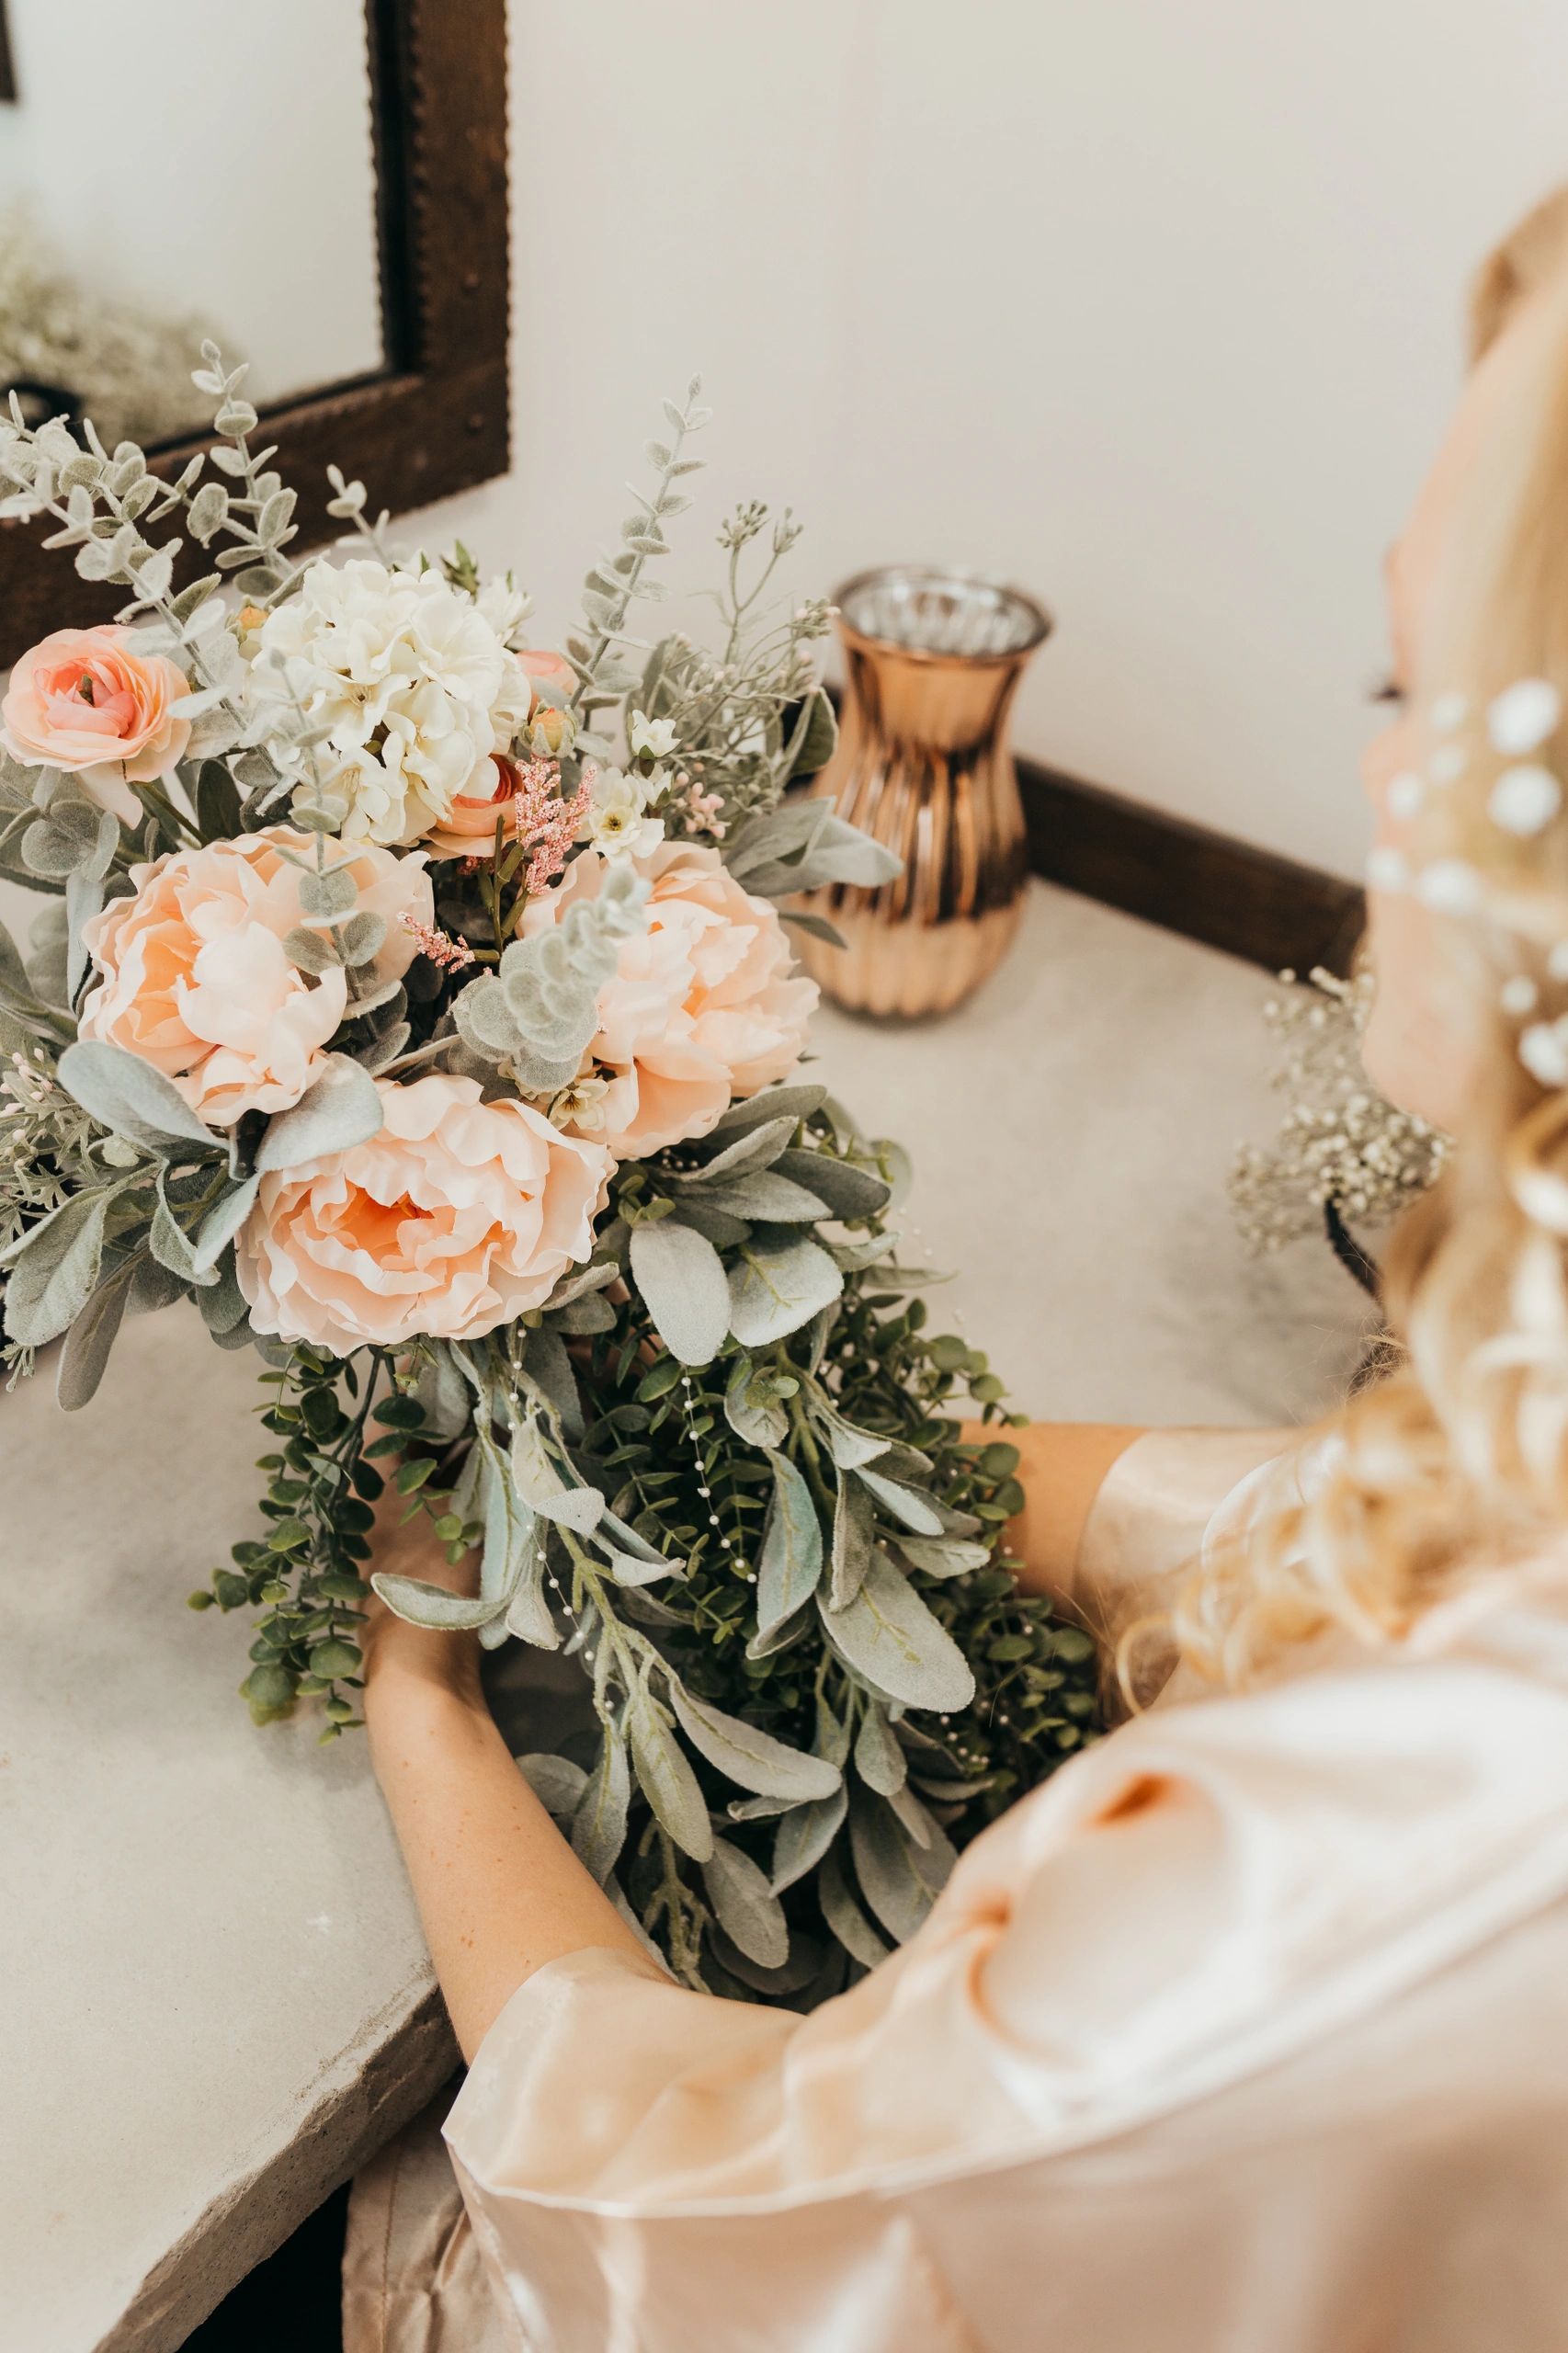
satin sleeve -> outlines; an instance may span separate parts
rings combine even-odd
[[[1118,1457],[1101,1485],[1080,1538],[1072,1598],[1095,1622],[1119,1627],[1167,1597],[1175,1578],[1196,1563],[1215,1518],[1229,1519],[1258,1495],[1264,1483],[1254,1475],[1267,1467],[1277,1481],[1286,1471],[1295,1434],[1288,1430],[1161,1429],[1145,1432]]]
[[[842,2353],[948,2340],[855,2324],[853,2314],[896,2302],[917,2275],[910,2234],[935,2197],[955,2229],[969,2200],[976,2227],[1009,2169],[1047,2195],[1051,2162],[1206,2099],[1369,2008],[1568,1881],[1568,1708],[1562,1695],[1487,1664],[1435,1658],[1303,1678],[1255,1696],[1145,1715],[1075,1758],[968,1848],[919,1935],[853,1988],[803,2018],[681,1988],[654,1963],[590,1949],[551,1962],[518,1989],[486,2037],[447,2124],[448,2143],[493,2281],[533,2353],[595,2353],[621,2343],[645,2353],[735,2353],[766,2344],[830,2345]]]

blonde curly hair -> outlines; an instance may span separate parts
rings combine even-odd
[[[1431,1608],[1505,1569],[1535,1562],[1568,1531],[1568,1090],[1532,1076],[1519,1058],[1520,1031],[1568,1013],[1568,809],[1522,838],[1495,824],[1486,804],[1506,758],[1489,740],[1487,708],[1514,681],[1547,680],[1568,708],[1568,187],[1534,210],[1483,265],[1471,293],[1471,344],[1477,358],[1516,321],[1523,339],[1506,408],[1494,418],[1464,485],[1411,688],[1417,715],[1428,722],[1440,697],[1463,716],[1449,736],[1464,756],[1456,779],[1425,797],[1410,839],[1413,865],[1454,860],[1474,907],[1431,917],[1441,979],[1463,1028],[1454,1041],[1469,1074],[1462,1131],[1441,1179],[1395,1228],[1384,1258],[1384,1310],[1400,1352],[1391,1370],[1330,1417],[1302,1499],[1194,1573],[1176,1606],[1171,1631],[1202,1670],[1237,1684],[1278,1664],[1290,1644],[1337,1630],[1369,1643],[1402,1640]],[[1568,726],[1560,726],[1530,758],[1568,778]]]

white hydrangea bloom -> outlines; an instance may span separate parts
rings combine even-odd
[[[435,572],[397,571],[368,558],[337,566],[324,561],[310,565],[299,593],[267,617],[259,633],[253,676],[265,698],[269,673],[299,699],[311,729],[323,734],[314,755],[319,780],[347,801],[344,835],[390,844],[415,843],[449,814],[454,798],[492,755],[508,748],[532,701],[528,680],[484,611]],[[299,757],[282,737],[268,746],[300,770]],[[300,795],[314,788],[302,770]]]

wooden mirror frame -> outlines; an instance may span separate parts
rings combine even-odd
[[[369,508],[402,514],[505,474],[509,465],[506,0],[366,0],[383,359],[377,371],[261,409],[261,432],[277,451],[271,462],[298,493],[299,548],[340,537],[345,526],[326,516],[328,462],[367,483]],[[80,580],[66,551],[46,551],[40,524],[0,521],[0,669],[52,629],[108,620],[127,592]],[[151,470],[169,477],[210,440],[199,435],[149,451]]]

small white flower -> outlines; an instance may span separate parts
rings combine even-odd
[[[1518,1045],[1519,1059],[1527,1070],[1546,1087],[1562,1087],[1568,1085],[1568,1018],[1561,1018],[1555,1022],[1533,1024],[1522,1033]]]
[[[633,756],[646,756],[657,761],[668,757],[675,750],[676,732],[675,722],[667,719],[651,721],[641,710],[633,710],[630,726],[630,744]]]
[[[1526,836],[1540,832],[1562,807],[1562,793],[1558,779],[1549,769],[1534,762],[1506,768],[1494,785],[1488,799],[1488,812],[1495,824],[1514,835]]]
[[[1421,902],[1435,912],[1461,915],[1474,911],[1482,899],[1481,878],[1475,868],[1463,860],[1450,858],[1435,860],[1422,870],[1416,878],[1415,893]]]
[[[1462,724],[1469,712],[1468,699],[1463,694],[1450,690],[1437,697],[1431,705],[1430,717],[1432,727],[1440,732],[1450,732]]]
[[[664,839],[664,821],[646,814],[646,791],[642,779],[611,767],[597,774],[593,784],[593,806],[587,821],[588,837],[604,854],[646,856]]]
[[[1406,889],[1410,880],[1409,863],[1403,852],[1390,847],[1381,847],[1372,850],[1367,860],[1366,873],[1369,885],[1374,890],[1385,892],[1397,892]]]
[[[547,1117],[557,1127],[572,1126],[585,1131],[602,1128],[606,1116],[605,1099],[608,1092],[608,1081],[594,1075],[577,1077],[558,1092],[551,1101]]]
[[[1514,1017],[1522,1017],[1534,1010],[1539,999],[1539,991],[1535,981],[1527,974],[1516,974],[1507,979],[1501,988],[1499,1000],[1503,1012]]]
[[[1557,689],[1547,680],[1528,677],[1516,683],[1496,698],[1488,710],[1488,733],[1496,750],[1513,756],[1537,749],[1558,727],[1562,715],[1562,702]]]
[[[1416,814],[1425,797],[1426,786],[1423,779],[1414,771],[1404,771],[1393,778],[1387,788],[1386,801],[1390,814],[1402,821],[1409,820]]]
[[[1444,744],[1436,750],[1429,764],[1429,771],[1432,780],[1439,786],[1453,783],[1464,770],[1467,756],[1463,746],[1458,744]]]

